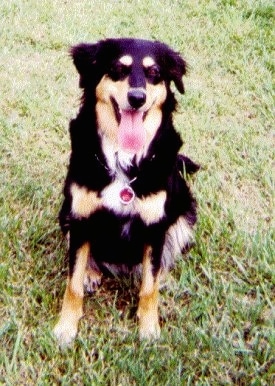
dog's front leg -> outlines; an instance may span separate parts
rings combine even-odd
[[[138,310],[137,314],[139,319],[139,334],[141,339],[154,339],[158,338],[160,334],[160,330],[158,312],[159,284],[159,280],[160,272],[155,273],[153,272],[152,257],[152,247],[146,246],[144,252],[142,272],[142,280],[141,287],[139,295],[139,301]]]
[[[57,338],[60,345],[63,346],[67,346],[76,336],[78,327],[78,323],[83,314],[84,281],[85,273],[90,252],[89,244],[87,242],[82,244],[80,247],[75,250],[72,247],[72,236],[71,234],[70,243],[70,270],[62,306],[60,318],[54,329],[54,333]]]

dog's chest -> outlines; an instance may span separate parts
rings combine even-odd
[[[106,187],[102,190],[101,195],[102,203],[103,207],[110,210],[115,213],[119,215],[132,215],[136,213],[135,206],[135,201],[138,200],[130,184],[131,182],[124,178],[115,177],[113,181]]]
[[[103,139],[103,148],[107,163],[109,172],[112,177],[112,182],[101,191],[100,195],[102,202],[102,206],[119,216],[138,216],[146,225],[150,225],[159,221],[165,217],[165,203],[167,198],[167,194],[165,190],[161,190],[151,194],[138,197],[130,185],[137,179],[140,178],[138,175],[130,178],[123,170],[126,170],[130,168],[132,164],[132,158],[126,153],[115,152],[114,149],[106,139]]]
[[[167,198],[167,192],[164,190],[144,196],[138,197],[132,189],[131,186],[131,181],[117,177],[107,186],[102,190],[100,195],[103,208],[111,211],[116,215],[126,217],[126,216],[133,217],[139,217],[147,226],[158,222],[165,217],[165,205]]]

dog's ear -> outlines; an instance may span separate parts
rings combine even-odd
[[[166,54],[164,58],[165,62],[165,67],[167,70],[169,79],[174,82],[176,87],[180,93],[184,94],[184,85],[182,79],[182,77],[186,74],[187,70],[187,65],[186,61],[182,58],[180,54],[168,48],[166,52]]]
[[[85,88],[87,81],[92,79],[95,72],[97,54],[99,49],[99,43],[91,44],[82,43],[71,48],[69,52],[73,60],[74,64],[78,71],[80,75],[80,82],[79,84],[81,88]]]

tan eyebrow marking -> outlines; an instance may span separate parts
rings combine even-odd
[[[119,62],[124,65],[129,66],[133,63],[133,58],[129,55],[125,55],[123,56],[119,59]]]
[[[146,56],[143,60],[143,62],[142,62],[144,67],[147,67],[145,68],[153,66],[155,64],[155,60],[151,57],[150,56]]]

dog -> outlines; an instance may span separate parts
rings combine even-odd
[[[70,123],[71,151],[70,161],[64,187],[64,199],[59,218],[62,231],[67,235],[69,242],[69,273],[60,318],[53,332],[61,345],[68,345],[76,336],[79,321],[83,314],[84,286],[90,292],[95,291],[105,273],[111,273],[115,275],[141,271],[141,283],[138,306],[139,334],[141,339],[156,339],[160,334],[158,303],[160,282],[174,265],[175,257],[186,251],[193,242],[193,228],[196,221],[196,203],[185,180],[185,173],[195,173],[200,166],[179,153],[183,141],[173,125],[172,116],[176,106],[176,100],[171,87],[172,82],[180,93],[184,93],[183,77],[187,70],[187,64],[181,56],[164,43],[139,39],[119,38],[102,40],[94,44],[83,43],[72,47],[70,53],[80,77],[79,84],[83,91],[79,113]]]

